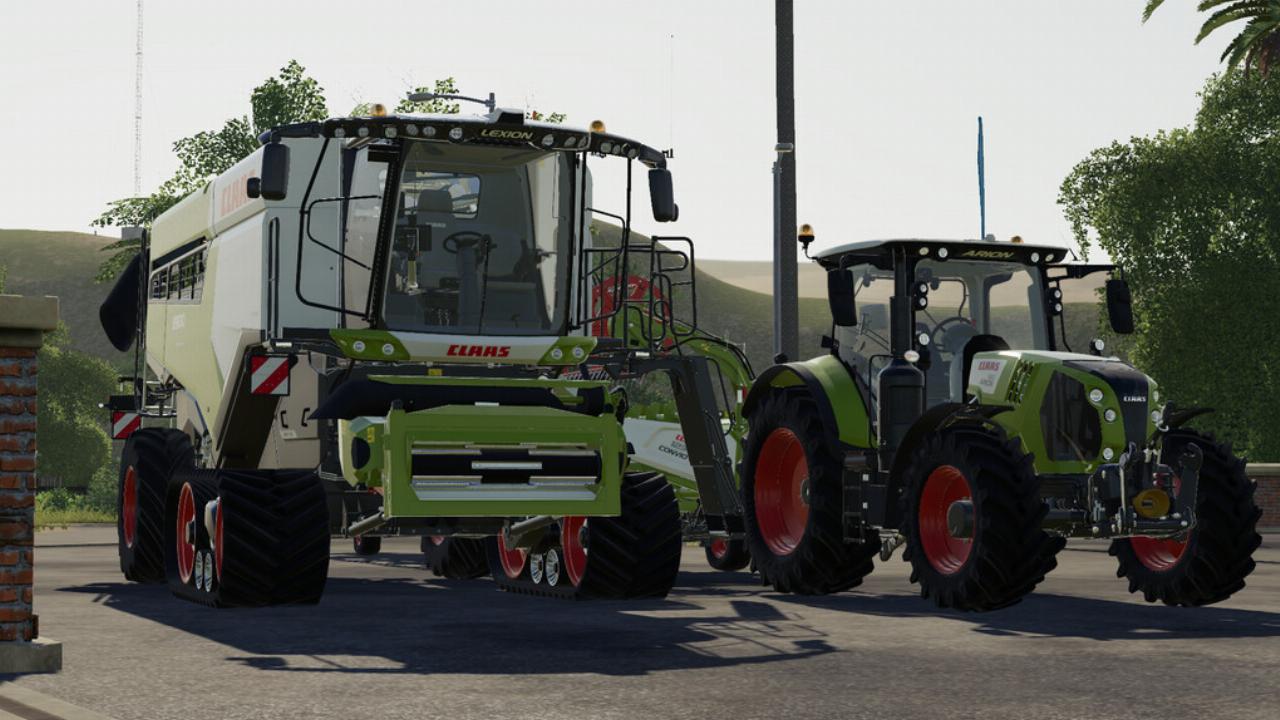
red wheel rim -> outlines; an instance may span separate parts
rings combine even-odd
[[[507,549],[503,536],[498,535],[498,544],[499,557],[503,571],[509,579],[518,579],[523,572],[527,557],[527,550],[520,548]]]
[[[214,548],[215,556],[215,568],[216,576],[220,582],[223,562],[224,535],[223,528],[223,512],[221,506],[221,498],[218,498],[216,505],[215,536]]]
[[[126,471],[122,489],[122,509],[121,513],[124,541],[127,548],[132,548],[136,539],[137,515],[137,483],[136,472],[134,466],[129,466]]]
[[[775,555],[784,556],[793,552],[804,536],[810,509],[802,494],[804,485],[808,481],[809,471],[803,445],[794,432],[786,428],[777,428],[766,438],[757,460],[754,479],[755,516],[762,536],[767,546]]]
[[[710,544],[710,550],[713,557],[717,559],[723,559],[728,552],[728,543],[723,539],[713,539]]]
[[[562,567],[572,586],[579,586],[586,570],[588,557],[586,548],[582,543],[581,535],[586,526],[587,519],[582,516],[571,516],[563,518],[561,528],[561,545],[563,550]]]
[[[431,543],[437,546],[442,545],[446,537],[438,535],[432,535],[428,536]]]
[[[193,569],[195,552],[195,543],[187,541],[187,527],[194,527],[195,507],[193,492],[189,483],[184,483],[180,492],[177,514],[177,560],[180,579],[184,584],[190,581]]]
[[[1188,541],[1184,540],[1163,539],[1144,537],[1132,537],[1130,541],[1131,548],[1139,561],[1150,570],[1157,572],[1167,572],[1178,565],[1187,547]],[[1173,492],[1175,499],[1180,491],[1181,481],[1180,477],[1175,475],[1173,479]]]
[[[972,549],[972,540],[952,537],[947,526],[948,511],[955,501],[972,499],[971,489],[963,473],[956,466],[944,465],[934,469],[927,478],[919,501],[918,518],[920,542],[926,557],[935,570],[945,575],[955,574],[965,565]]]

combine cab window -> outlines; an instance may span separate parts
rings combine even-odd
[[[571,197],[566,159],[557,154],[506,147],[466,147],[427,142],[409,142],[404,157],[386,287],[384,314],[387,327],[407,331],[488,335],[542,335],[559,333],[565,323],[569,241],[568,208],[559,207]]]

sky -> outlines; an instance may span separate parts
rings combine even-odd
[[[148,193],[173,172],[172,141],[247,113],[250,90],[294,57],[323,85],[332,115],[344,114],[362,100],[393,104],[410,87],[453,75],[465,95],[496,93],[499,105],[565,112],[571,126],[602,119],[610,130],[676,152],[671,164],[682,218],[661,226],[640,212],[637,230],[693,237],[700,257],[763,260],[771,258],[773,148],[776,143],[773,2],[755,0],[520,2],[516,0],[340,3],[323,0],[221,0],[217,3],[149,0],[145,12],[143,190]],[[1061,179],[1090,151],[1111,142],[1192,123],[1202,82],[1215,71],[1232,28],[1193,46],[1200,19],[1191,0],[1167,3],[1146,26],[1139,21],[1144,0],[919,0],[911,3],[795,1],[798,219],[815,226],[818,249],[871,237],[977,237],[976,118],[985,117],[988,233],[1057,245],[1071,245],[1070,230],[1056,201]],[[135,1],[131,0],[50,0],[7,7],[0,28],[0,135],[8,141],[0,176],[0,227],[84,231],[108,200],[129,196],[133,186]],[[614,172],[597,178],[594,204],[605,209],[622,207],[620,180]],[[636,206],[648,207],[642,188]]]

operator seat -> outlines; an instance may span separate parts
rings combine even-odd
[[[956,362],[954,358],[951,365],[950,387],[952,401],[962,403],[967,401],[967,381],[970,375],[974,358],[977,353],[983,352],[1009,350],[1010,346],[1001,336],[987,334],[978,334],[969,339],[962,348],[962,362]]]

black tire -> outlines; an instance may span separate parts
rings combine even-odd
[[[1013,605],[1028,595],[1056,565],[1056,554],[1065,544],[1065,539],[1045,532],[1041,526],[1048,509],[1041,499],[1032,456],[1024,452],[1017,440],[1007,440],[998,430],[980,425],[957,425],[931,434],[913,454],[904,476],[903,520],[901,532],[907,540],[903,558],[912,564],[911,581],[920,585],[922,597],[932,598],[939,607],[970,611],[989,611]],[[962,487],[973,503],[973,535],[969,541],[954,541],[947,532],[945,514],[952,503],[945,491],[951,487]],[[966,485],[954,485],[957,474]],[[943,515],[940,529],[937,520],[937,510]],[[939,542],[956,544],[937,549]]]
[[[133,433],[124,444],[117,488],[117,510],[118,550],[122,573],[127,580],[143,583],[156,583],[165,581],[164,542],[165,497],[170,477],[175,471],[194,468],[194,452],[189,437],[181,431],[164,428],[143,428]],[[133,520],[128,539],[126,529],[126,489],[130,484],[133,497]],[[131,469],[133,478],[129,480]]]
[[[766,397],[750,419],[750,429],[746,438],[741,483],[746,531],[746,548],[763,580],[780,592],[803,594],[825,594],[844,591],[857,586],[874,570],[874,558],[880,548],[879,535],[871,534],[871,540],[862,543],[844,542],[842,464],[828,449],[817,408],[810,396],[794,392],[779,392]],[[808,498],[806,503],[792,488],[784,488],[787,473],[805,473]],[[767,497],[776,491],[784,501],[772,501]],[[808,508],[800,514],[796,502]]]
[[[1117,577],[1128,578],[1130,593],[1141,591],[1147,602],[1160,602],[1173,606],[1201,606],[1223,601],[1245,586],[1245,578],[1256,568],[1252,555],[1262,542],[1256,528],[1261,512],[1254,499],[1255,485],[1246,475],[1245,462],[1234,454],[1229,446],[1189,429],[1169,431],[1163,442],[1161,461],[1177,469],[1177,460],[1189,443],[1195,443],[1203,452],[1196,506],[1196,524],[1176,556],[1151,553],[1152,541],[1138,539],[1137,549],[1132,539],[1119,539],[1112,542],[1109,552],[1118,559]]]
[[[352,538],[353,552],[358,555],[363,556],[376,556],[381,550],[382,540],[382,536],[356,536]]]
[[[171,480],[166,505],[166,517],[174,519],[166,524],[166,572],[171,590],[179,597],[219,607],[263,606],[318,603],[327,578],[330,548],[329,519],[324,485],[313,470],[231,470],[221,469],[180,472]],[[202,521],[204,502],[218,498],[223,529],[222,555],[212,588],[197,587],[178,572],[177,519],[178,502],[184,483],[191,485],[197,506],[196,539],[197,552],[216,546]]]
[[[708,564],[714,569],[727,572],[743,570],[751,563],[751,557],[744,540],[736,539],[734,540],[722,540],[709,542],[704,549]]]
[[[450,579],[476,579],[489,574],[489,566],[484,541],[479,539],[443,537],[438,544],[429,536],[423,536],[421,546],[426,566],[431,569],[435,576]]]

